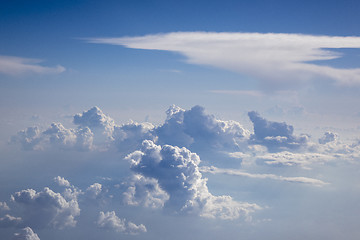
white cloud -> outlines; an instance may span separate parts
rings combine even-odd
[[[157,179],[160,187],[169,195],[169,199],[164,206],[179,212],[186,212],[195,213],[205,217],[218,217],[222,219],[233,219],[241,217],[248,218],[250,213],[261,208],[255,204],[243,203],[234,201],[230,196],[214,196],[208,191],[207,184],[207,179],[203,178],[198,166],[200,162],[199,156],[191,152],[185,148],[174,147],[169,145],[160,146],[155,144],[151,141],[145,140],[140,151],[136,151],[129,155],[127,158],[131,164],[131,168],[135,173],[140,174],[146,177]]]
[[[101,109],[95,106],[87,111],[85,111],[82,113],[76,114],[73,119],[74,124],[78,125],[82,127],[86,127],[90,128],[93,132],[99,132],[105,135],[110,138],[111,138],[114,128],[115,124],[113,119],[103,113]]]
[[[7,56],[0,56],[0,73],[2,73],[8,75],[20,75],[29,73],[42,74],[55,74],[60,73],[65,71],[65,67],[58,65],[55,67],[47,67],[39,65],[42,61],[37,59],[23,58],[19,57]]]
[[[280,176],[272,174],[258,174],[250,173],[243,171],[235,169],[225,169],[217,168],[213,166],[209,167],[204,167],[200,168],[200,171],[203,172],[215,174],[225,174],[252,178],[263,179],[269,179],[282,181],[298,183],[303,183],[321,187],[328,184],[328,183],[321,180],[312,178],[304,177],[288,177]]]
[[[24,150],[37,150],[41,149],[40,143],[41,141],[41,132],[39,128],[35,126],[36,127],[29,127],[24,130],[19,131],[16,135],[12,136],[10,142],[15,144],[19,144]]]
[[[6,202],[0,202],[0,211],[9,211],[10,209]]]
[[[331,142],[337,141],[338,139],[338,135],[336,133],[328,132],[330,131],[326,132],[325,132],[323,137],[318,140],[320,144],[325,144]]]
[[[80,209],[76,198],[74,198],[67,200],[60,193],[56,193],[47,187],[45,187],[43,191],[37,192],[32,189],[23,190],[12,195],[11,198],[16,207],[16,209],[21,210],[21,217],[26,225],[39,228],[46,227],[51,227],[61,229],[67,227],[73,227],[77,224],[75,218],[80,215]]]
[[[17,233],[14,234],[13,240],[40,240],[40,239],[36,233],[29,227],[26,227],[22,229],[21,232]]]
[[[169,200],[169,195],[165,191],[160,188],[158,181],[154,178],[148,178],[143,176],[139,174],[134,174],[128,184],[129,186],[123,194],[124,198],[124,202],[129,205],[133,205],[135,206],[142,205],[146,207],[155,208],[161,208],[164,206],[165,202]]]
[[[95,183],[91,185],[86,189],[86,193],[89,197],[94,199],[98,197],[101,193],[103,189],[101,184],[99,183]]]
[[[93,149],[93,143],[94,135],[89,128],[85,127],[76,129],[68,129],[64,127],[61,123],[52,123],[50,127],[44,131],[42,131],[37,127],[28,127],[27,129],[19,131],[16,135],[12,136],[10,143],[19,144],[23,150],[43,150],[51,147],[59,149],[70,150],[88,151]]]
[[[121,219],[117,216],[116,215],[115,211],[107,212],[105,213],[101,211],[98,218],[97,223],[100,228],[102,228],[124,233],[131,234],[135,235],[147,231],[145,226],[143,224],[137,225],[131,222],[126,221],[126,219]]]
[[[156,141],[156,137],[153,132],[155,126],[150,123],[144,122],[146,123],[138,123],[131,121],[128,123],[124,124],[120,126],[115,126],[113,134],[114,143],[119,151],[128,153],[133,151],[140,147],[143,140],[147,139]]]
[[[281,151],[283,152],[273,153],[265,153],[267,154],[257,156],[257,160],[258,159],[269,165],[275,165],[294,166],[298,166],[309,169],[314,164],[323,164],[326,162],[338,159],[338,156],[332,155],[333,154],[317,153],[295,153],[287,151]]]
[[[167,111],[167,118],[164,124],[155,129],[156,135],[159,137],[158,142],[161,144],[169,144],[189,148],[196,151],[214,151],[230,150],[235,151],[240,149],[242,144],[247,141],[250,134],[248,130],[244,129],[241,124],[235,121],[225,121],[217,119],[214,115],[206,114],[204,108],[200,106],[196,106],[188,110],[184,110],[176,106],[171,106]]]
[[[276,151],[290,149],[298,149],[306,146],[309,139],[308,135],[295,136],[293,133],[294,129],[293,126],[289,125],[284,122],[275,122],[269,121],[262,117],[256,112],[253,111],[248,113],[248,115],[254,126],[254,134],[251,135],[250,142],[263,145],[267,147],[269,151]]]
[[[20,217],[15,217],[8,214],[4,215],[6,216],[0,218],[0,228],[14,227],[19,226],[22,222],[22,218]]]
[[[54,181],[60,186],[70,187],[71,186],[69,181],[62,177],[58,176],[54,178]]]
[[[322,66],[311,63],[309,61],[337,59],[342,56],[334,51],[326,50],[326,48],[360,48],[360,37],[320,36],[297,34],[271,33],[228,33],[224,32],[220,33],[212,32],[177,32],[163,34],[149,35],[138,37],[102,38],[90,38],[87,42],[105,44],[122,45],[129,48],[139,49],[160,50],[177,52],[187,57],[188,63],[208,65],[254,76],[265,81],[276,82],[301,81],[312,80],[321,77],[332,79],[341,84],[360,84],[360,68],[348,69],[343,69],[327,66]]]

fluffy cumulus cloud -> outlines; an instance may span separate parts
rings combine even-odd
[[[326,144],[332,142],[334,142],[338,140],[338,135],[335,133],[331,132],[327,131],[329,132],[325,132],[323,137],[322,137],[318,140],[320,144]]]
[[[93,149],[93,134],[89,128],[68,129],[64,127],[61,123],[52,123],[50,127],[44,131],[42,131],[37,127],[30,127],[25,130],[19,131],[16,135],[11,138],[11,143],[19,144],[24,150],[41,150],[49,148],[53,148],[67,150],[76,150],[85,151]]]
[[[95,199],[100,196],[101,192],[102,194],[103,189],[102,185],[99,183],[95,183],[91,185],[86,189],[86,195],[87,193],[88,197]]]
[[[198,155],[185,148],[181,148],[168,145],[160,146],[155,144],[151,141],[145,140],[140,151],[135,151],[127,157],[131,164],[131,168],[135,173],[140,174],[148,178],[152,178],[157,180],[160,187],[169,195],[169,199],[165,203],[165,207],[171,208],[178,212],[188,212],[198,214],[201,216],[212,218],[218,217],[222,219],[235,219],[241,217],[248,217],[250,213],[260,208],[257,204],[242,203],[235,201],[229,196],[215,196],[210,193],[207,187],[207,180],[203,177],[199,170],[200,159]]]
[[[360,37],[319,36],[296,34],[270,33],[227,33],[205,32],[177,32],[163,34],[140,36],[142,37],[96,38],[88,39],[89,42],[106,44],[121,45],[130,48],[138,49],[163,50],[176,52],[186,56],[189,63],[208,65],[233,71],[253,76],[268,83],[285,82],[291,81],[302,82],[320,78],[333,80],[340,84],[356,85],[360,84],[360,68],[348,69],[343,69],[316,64],[312,61],[330,60],[340,58],[341,54],[328,49],[347,48],[360,48]]]
[[[73,119],[73,123],[83,128],[86,127],[90,128],[92,132],[94,132],[99,140],[97,141],[111,140],[115,124],[113,119],[103,113],[101,109],[95,106],[87,111],[75,115]]]
[[[60,73],[65,71],[64,67],[59,65],[55,67],[50,67],[42,66],[39,64],[43,61],[36,59],[24,58],[20,57],[8,56],[0,56],[0,73],[6,74],[7,75],[16,76],[30,73],[33,74],[55,74]]]
[[[32,189],[28,189],[17,192],[11,196],[12,203],[19,214],[20,214],[22,223],[28,226],[39,228],[51,227],[61,229],[67,227],[74,227],[76,224],[76,217],[80,215],[80,209],[76,198],[66,200],[64,196],[51,190],[47,186],[42,191],[38,192]]]
[[[141,146],[142,141],[146,139],[155,141],[156,137],[153,132],[154,126],[150,123],[137,123],[132,121],[128,123],[120,126],[116,126],[113,133],[114,143],[116,147],[119,151],[128,153],[135,150]]]
[[[160,208],[164,207],[165,202],[169,200],[169,195],[160,187],[157,179],[144,177],[143,175],[138,174],[134,174],[131,179],[128,183],[128,188],[123,194],[124,198],[124,202],[129,205],[139,206],[140,205],[151,208]]]
[[[47,129],[42,131],[38,126],[30,127],[20,131],[10,139],[10,143],[16,144],[25,150],[42,150],[52,148],[66,150],[88,151],[95,150],[101,150],[105,151],[114,146],[120,151],[127,151],[127,154],[139,147],[144,139],[154,140],[156,138],[153,134],[153,130],[154,126],[150,123],[140,123],[132,122],[121,125],[116,125],[113,119],[103,113],[101,109],[96,106],[86,111],[73,116],[73,123],[77,125],[77,128],[67,128],[60,123],[52,123]]]
[[[135,235],[136,234],[147,232],[146,228],[143,224],[137,225],[125,219],[121,219],[117,216],[116,215],[115,211],[107,212],[106,213],[101,211],[100,213],[97,221],[97,225],[101,228],[102,228],[118,232]]]
[[[262,117],[256,112],[253,111],[248,113],[248,115],[254,126],[254,134],[251,135],[251,143],[258,144],[266,146],[270,151],[279,151],[289,149],[298,149],[306,145],[308,141],[309,137],[308,135],[295,136],[293,133],[294,129],[293,126],[289,125],[284,122],[281,123],[269,121]]]
[[[19,131],[16,135],[12,136],[11,140],[9,141],[12,143],[18,144],[25,150],[36,150],[41,148],[40,143],[42,139],[41,138],[41,132],[39,128],[40,127],[34,126],[36,127],[29,127],[24,130]]]
[[[249,131],[243,128],[241,124],[235,121],[225,121],[217,119],[212,115],[206,114],[203,107],[199,106],[195,106],[189,110],[184,110],[175,106],[171,106],[167,111],[167,118],[164,124],[158,127],[155,131],[159,139],[159,144],[168,144],[185,147],[200,151],[204,149],[211,150],[215,149],[220,151],[225,150],[235,151],[240,149],[240,147],[247,139],[249,135]]]
[[[40,239],[36,233],[29,227],[24,227],[26,228],[21,229],[21,231],[17,233],[14,234],[13,240],[40,240]]]
[[[0,212],[3,211],[9,211],[10,209],[6,202],[0,202]]]

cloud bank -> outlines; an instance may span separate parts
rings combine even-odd
[[[330,60],[340,58],[340,54],[335,51],[327,49],[346,48],[360,48],[360,37],[320,36],[297,34],[275,33],[230,33],[222,32],[218,33],[214,32],[177,32],[136,37],[102,38],[91,38],[87,39],[88,42],[105,44],[120,45],[130,48],[138,49],[159,50],[170,51],[179,53],[183,55],[187,58],[188,63],[195,64],[208,65],[241,73],[255,77],[265,82],[269,82],[273,83],[280,82],[302,82],[319,78],[331,79],[339,84],[346,85],[360,85],[360,68],[346,69],[342,69],[329,66],[317,65],[312,61]]]
[[[99,108],[94,107],[73,116],[73,128],[68,128],[60,123],[53,123],[47,127],[30,127],[17,133],[10,142],[20,146],[25,151],[36,151],[35,155],[40,157],[42,151],[47,156],[62,154],[66,156],[107,156],[98,161],[78,161],[75,157],[70,161],[79,167],[74,173],[81,183],[82,188],[77,188],[66,179],[57,175],[54,179],[56,187],[46,187],[39,191],[31,188],[15,192],[7,203],[0,200],[0,228],[19,230],[28,226],[41,234],[48,229],[67,229],[71,231],[88,223],[100,232],[114,236],[118,234],[151,234],[153,227],[147,218],[143,218],[145,224],[136,224],[128,220],[129,212],[152,214],[169,217],[179,216],[188,218],[198,217],[204,221],[230,220],[235,224],[253,223],[252,218],[266,214],[272,206],[266,207],[274,198],[263,198],[263,194],[271,195],[279,189],[279,197],[288,196],[280,201],[283,205],[294,197],[289,194],[314,194],[314,185],[317,192],[327,194],[338,186],[338,180],[326,171],[333,166],[342,167],[357,166],[360,158],[360,142],[342,143],[338,134],[333,132],[325,132],[320,139],[312,140],[309,134],[295,135],[293,126],[283,122],[270,121],[254,111],[247,113],[254,128],[248,130],[237,121],[217,119],[214,115],[206,113],[203,107],[195,106],[188,110],[172,105],[166,112],[166,120],[161,124],[141,123],[131,122],[119,125]],[[97,180],[89,182],[87,174],[81,174],[86,168],[96,175]],[[283,187],[292,190],[288,193],[281,192]],[[124,211],[126,219],[116,215]],[[227,182],[229,176],[223,176],[228,174],[234,180]],[[92,151],[89,155],[83,151]],[[249,183],[251,188],[246,189]]]

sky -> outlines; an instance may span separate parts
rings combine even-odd
[[[302,1],[266,0],[244,1],[167,1],[163,0],[75,1],[5,1],[0,2],[0,109],[2,113],[0,120],[0,239],[7,239],[208,239],[358,239],[360,234],[356,218],[359,214],[360,183],[360,58],[359,1],[352,0]]]

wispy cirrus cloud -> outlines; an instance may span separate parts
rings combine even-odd
[[[283,181],[297,183],[303,183],[321,187],[330,183],[328,183],[321,180],[312,178],[304,177],[286,177],[273,174],[267,174],[249,173],[244,171],[233,169],[223,169],[212,166],[210,167],[202,167],[201,166],[200,171],[205,173],[220,174],[224,174],[238,176],[253,178],[260,179],[267,179]]]
[[[0,73],[8,75],[14,76],[32,73],[33,74],[55,74],[60,73],[65,71],[64,67],[60,65],[58,65],[54,67],[48,67],[40,65],[41,61],[43,60],[35,59],[18,57],[10,56],[4,56],[0,55]]]
[[[177,52],[187,57],[188,63],[197,64],[208,65],[241,73],[255,77],[265,82],[302,82],[322,78],[332,80],[341,85],[360,85],[360,68],[346,69],[314,64],[312,61],[330,60],[339,58],[343,55],[327,49],[346,48],[360,48],[360,37],[320,36],[297,34],[273,33],[253,33],[199,32],[176,32],[163,34],[149,35],[138,37],[100,38],[91,38],[87,39],[88,42],[105,44],[120,45],[130,48],[138,49],[161,50]]]

